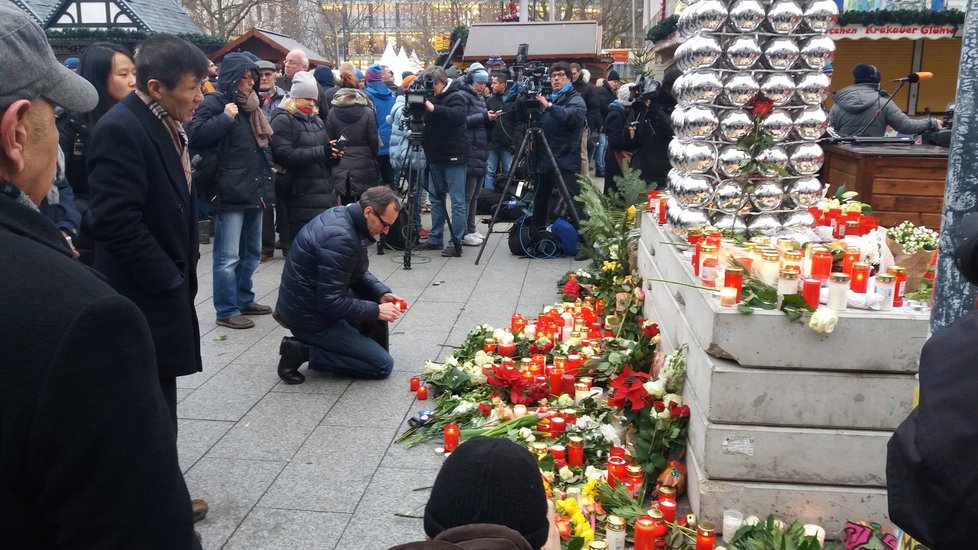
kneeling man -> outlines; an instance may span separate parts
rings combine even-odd
[[[366,190],[357,203],[332,208],[316,217],[299,231],[290,248],[280,287],[275,317],[293,332],[294,338],[284,337],[280,349],[279,377],[287,384],[301,384],[305,378],[297,369],[308,360],[311,369],[359,378],[385,378],[392,372],[393,360],[387,350],[387,322],[396,320],[402,313],[396,302],[401,299],[369,272],[366,243],[387,232],[398,216],[400,202],[395,192],[384,185]]]

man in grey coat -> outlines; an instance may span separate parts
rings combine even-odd
[[[902,112],[896,104],[880,92],[880,72],[875,66],[866,64],[856,64],[853,69],[854,84],[846,87],[834,93],[834,103],[829,115],[829,123],[838,133],[848,136],[861,136],[880,137],[885,134],[887,126],[893,127],[898,132],[904,134],[916,134],[941,128],[940,122],[935,119],[912,119]]]

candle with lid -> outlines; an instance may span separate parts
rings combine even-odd
[[[443,427],[444,443],[444,448],[445,452],[452,452],[458,447],[460,435],[460,430],[458,425],[454,423],[448,423]]]
[[[676,492],[673,487],[665,486],[660,486],[657,500],[659,509],[662,511],[664,520],[671,523],[675,521],[676,507],[677,507]]]
[[[538,460],[539,460],[547,456],[548,452],[548,445],[544,442],[536,441],[530,444],[530,449],[536,456]]]
[[[820,301],[820,296],[821,282],[816,279],[805,279],[802,281],[803,289],[803,296],[807,304],[813,308],[817,309]]]
[[[832,259],[831,253],[823,248],[812,249],[811,256],[811,278],[823,281],[828,279],[831,273]]]
[[[698,524],[697,529],[696,545],[695,550],[713,550],[715,542],[715,528],[713,524],[709,522],[703,521]]]
[[[777,295],[789,295],[798,293],[798,279],[799,275],[797,272],[790,270],[781,270],[778,281],[777,288]]]
[[[633,499],[639,499],[642,495],[639,494],[644,483],[644,475],[642,466],[635,464],[629,464],[626,468],[627,481],[626,485]]]
[[[799,250],[795,250],[791,249],[784,252],[781,257],[780,269],[783,270],[793,271],[800,274],[802,269],[803,253]]]
[[[867,293],[870,273],[870,267],[868,263],[862,262],[855,262],[852,267],[851,281],[850,285],[852,291],[859,293]]]
[[[859,249],[854,247],[847,247],[843,254],[843,267],[842,272],[851,276],[852,276],[852,271],[853,265],[861,260],[861,253]]]
[[[764,251],[761,256],[760,273],[761,279],[773,286],[777,284],[779,269],[780,268],[778,252]]]
[[[794,249],[794,243],[793,239],[787,238],[778,238],[775,243],[775,246],[778,250],[780,255],[784,255],[788,251]]]
[[[703,268],[704,264],[707,260],[712,259],[716,262],[718,260],[719,246],[707,243],[701,246],[699,257],[699,265],[700,263],[699,272],[700,276],[703,277]],[[717,264],[714,262],[713,267],[716,268]]]
[[[584,462],[583,460],[584,452],[584,439],[580,436],[570,436],[568,439],[567,449],[568,457],[568,465],[574,467],[582,467]]]
[[[850,277],[843,273],[833,273],[829,279],[827,304],[830,309],[837,311],[846,311],[847,307],[848,293],[850,282]]]
[[[488,354],[493,353],[496,348],[496,343],[495,339],[490,337],[484,339],[483,347],[483,351]]]
[[[734,267],[730,267],[725,270],[723,286],[725,288],[733,288],[736,290],[734,304],[740,302],[741,298],[744,272],[742,268]],[[723,301],[721,293],[721,304]]]
[[[577,374],[582,364],[582,359],[580,355],[576,353],[572,353],[567,356],[565,366],[566,372],[570,374]]]
[[[557,396],[561,395],[563,370],[555,366],[551,367],[547,375],[551,394]]]
[[[611,487],[615,487],[619,481],[623,482],[626,475],[626,468],[627,462],[625,458],[620,456],[610,456],[607,461],[607,482]]]
[[[605,525],[606,536],[606,540],[609,550],[625,550],[625,540],[626,536],[625,527],[625,520],[621,517],[609,514],[607,517]]]
[[[898,308],[903,306],[903,301],[906,289],[907,271],[905,267],[897,266],[895,265],[888,268],[888,273],[895,275],[895,285],[893,305],[894,307]]]
[[[641,516],[635,520],[634,527],[634,550],[655,550],[656,539],[659,538],[655,535],[656,525],[652,518],[647,516]]]
[[[891,273],[882,273],[877,275],[876,284],[876,293],[882,296],[881,311],[889,311],[893,309],[895,289],[896,276]]]
[[[665,225],[667,221],[666,212],[667,203],[671,196],[669,192],[662,192],[659,197],[658,218],[658,225]]]

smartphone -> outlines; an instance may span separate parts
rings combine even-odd
[[[341,135],[336,141],[336,142],[333,147],[338,150],[340,151],[344,150],[347,139],[345,135]]]

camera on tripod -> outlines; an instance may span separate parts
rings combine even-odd
[[[547,66],[541,63],[528,61],[528,44],[519,44],[515,63],[512,68],[512,76],[519,92],[515,101],[531,116],[540,112],[540,106],[537,98],[542,95],[549,95],[552,91]]]
[[[403,124],[412,134],[420,134],[423,130],[424,126],[424,122],[423,118],[426,110],[425,104],[435,96],[434,79],[429,75],[417,79],[409,86],[405,93],[405,104]]]
[[[661,83],[653,79],[647,77],[643,75],[637,80],[630,90],[631,94],[630,99],[640,108],[644,108],[646,99],[651,103],[656,101],[659,97],[661,93]]]

